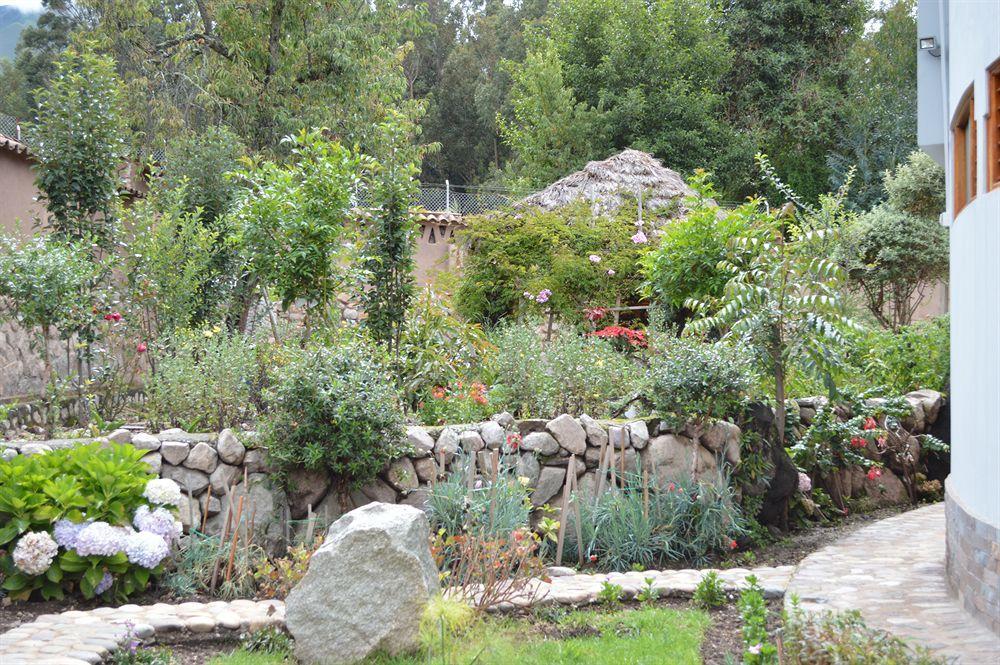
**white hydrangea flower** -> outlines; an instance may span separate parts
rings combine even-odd
[[[129,532],[121,527],[114,527],[103,521],[93,523],[82,529],[77,536],[75,549],[80,556],[112,556],[124,550],[124,544]]]
[[[12,555],[14,564],[17,568],[26,574],[35,576],[45,573],[49,568],[58,551],[58,545],[51,535],[46,532],[27,532],[20,539],[15,547]]]
[[[53,534],[58,545],[68,550],[76,547],[76,540],[80,532],[92,523],[91,521],[77,523],[67,519],[61,519],[56,521],[54,525]]]
[[[169,555],[169,548],[166,542],[161,536],[147,532],[138,532],[130,535],[125,541],[125,552],[130,562],[152,570],[165,558]]]
[[[180,505],[182,498],[182,493],[178,484],[171,479],[163,478],[149,480],[144,490],[143,496],[152,503],[162,505],[171,505],[176,506]]]
[[[170,511],[161,507],[151,510],[146,506],[140,506],[134,515],[133,524],[137,530],[156,534],[161,537],[169,544],[180,539],[182,532],[182,523],[176,519]]]

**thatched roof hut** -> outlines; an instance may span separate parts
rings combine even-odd
[[[628,199],[635,199],[641,195],[644,210],[653,210],[670,207],[677,208],[683,198],[693,193],[678,173],[662,165],[659,160],[647,153],[632,149],[627,149],[604,160],[590,162],[580,171],[570,174],[540,191],[530,195],[515,204],[516,208],[535,207],[550,210],[582,200],[591,202],[595,214],[615,211]]]

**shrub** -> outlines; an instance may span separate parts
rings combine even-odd
[[[880,330],[871,330],[855,337],[854,349],[849,358],[852,365],[857,367],[866,384],[859,389],[878,388],[885,394],[897,395],[923,388],[947,392],[950,372],[950,323],[948,315],[928,321],[924,321],[901,327],[898,331]]]
[[[486,419],[495,411],[487,393],[486,386],[479,382],[473,382],[467,386],[459,381],[445,386],[436,386],[427,393],[418,405],[420,420],[424,425],[439,425],[449,423],[470,423],[479,422]]]
[[[770,642],[767,630],[767,606],[763,596],[763,592],[755,575],[749,575],[746,579],[748,587],[741,591],[738,603],[741,617],[743,623],[742,634],[744,645],[743,661],[745,665],[768,665],[778,663],[777,647]]]
[[[624,596],[624,590],[622,586],[608,581],[603,581],[601,587],[597,595],[597,602],[602,605],[617,607],[621,602]]]
[[[859,611],[835,612],[805,612],[800,606],[797,598],[793,598],[791,608],[784,613],[783,624],[779,634],[782,651],[782,662],[794,665],[833,665],[841,663],[875,664],[886,663],[905,665],[943,665],[946,661],[932,655],[924,649],[910,646],[906,642],[883,631],[867,626]]]
[[[291,637],[285,632],[275,626],[268,626],[240,636],[243,650],[252,653],[259,653],[285,655],[290,654],[292,647]]]
[[[152,479],[148,466],[140,459],[144,453],[129,446],[88,444],[32,456],[19,455],[8,461],[0,461],[0,530],[0,566],[5,576],[3,587],[15,599],[26,599],[38,590],[45,599],[62,598],[65,592],[79,592],[87,599],[101,594],[121,599],[146,588],[150,578],[162,574],[162,564],[181,529],[172,509],[181,499],[180,489],[171,481]]]
[[[501,468],[495,479],[478,477],[470,489],[468,481],[469,471],[468,465],[475,464],[475,458],[471,457],[452,464],[455,470],[446,479],[432,487],[427,502],[428,513],[433,528],[449,535],[470,534],[487,538],[504,537],[516,530],[526,527],[531,509],[530,490],[516,476],[512,470]]]
[[[419,626],[419,633],[421,645],[427,650],[439,649],[442,654],[446,652],[448,648],[446,640],[453,638],[467,630],[472,624],[475,618],[474,610],[465,602],[452,598],[448,598],[436,593],[429,601],[424,609]]]
[[[204,595],[225,599],[244,598],[253,594],[256,588],[254,573],[259,561],[264,559],[263,551],[257,546],[239,546],[233,551],[231,541],[192,532],[184,541],[175,558],[175,568],[164,577],[164,586],[178,596]],[[233,556],[233,565],[227,580],[223,572],[227,570],[231,553]]]
[[[594,502],[584,501],[581,506],[581,528],[584,558],[603,570],[614,571],[629,570],[635,563],[649,570],[666,561],[677,560],[701,563],[714,553],[727,551],[735,547],[735,538],[743,533],[743,521],[728,484],[721,479],[718,484],[683,481],[670,482],[661,487],[657,480],[651,478],[644,497],[641,473],[627,473],[624,490],[606,492]],[[579,557],[574,527],[566,526],[566,550],[568,558]]]
[[[298,467],[327,471],[358,484],[368,482],[389,462],[404,453],[403,415],[397,395],[386,370],[360,341],[349,341],[336,346],[313,347],[302,352],[283,369],[274,388],[268,393],[271,409],[260,424],[262,439],[267,445],[270,459],[283,471]]]
[[[581,336],[572,331],[558,331],[547,344],[530,324],[518,323],[501,326],[491,337],[497,349],[487,364],[487,373],[493,383],[490,398],[495,411],[506,409],[522,417],[552,417],[561,413],[581,414],[588,413],[595,417],[612,416],[615,402],[623,401],[634,389],[637,374],[634,364],[627,355],[616,352],[609,341]]]
[[[726,604],[727,598],[722,582],[718,575],[715,571],[709,571],[703,575],[695,589],[692,596],[692,602],[698,607],[705,609],[711,609],[721,607]]]
[[[161,358],[157,364],[149,386],[147,406],[151,421],[181,427],[188,431],[212,429],[217,430],[237,425],[253,417],[255,410],[251,400],[253,382],[258,377],[254,343],[240,333],[229,333],[216,326],[201,329],[180,331],[174,338],[174,349],[172,353]]]
[[[928,155],[921,151],[914,151],[908,157],[906,163],[899,165],[894,172],[886,172],[884,176],[884,185],[888,198],[889,205],[896,209],[925,218],[936,218],[945,208],[945,176],[943,168]]]
[[[674,338],[662,345],[652,357],[650,371],[650,398],[660,415],[674,414],[682,422],[724,417],[735,413],[737,407],[753,383],[751,361],[743,347],[721,342],[709,342],[688,338]]]
[[[303,543],[288,548],[286,556],[277,558],[273,560],[264,558],[260,561],[253,572],[254,579],[257,583],[258,593],[262,598],[271,598],[284,599],[303,577],[307,571],[311,556],[322,545],[323,539],[318,537],[310,547]]]

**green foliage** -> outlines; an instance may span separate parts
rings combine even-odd
[[[443,387],[462,381],[471,384],[473,376],[490,353],[491,346],[485,334],[479,325],[466,322],[455,314],[448,299],[432,287],[424,288],[412,303],[402,331],[397,376],[404,398],[404,403],[410,408],[415,408],[421,399],[426,399],[437,385]]]
[[[486,372],[491,381],[490,400],[494,410],[505,409],[522,417],[551,417],[563,413],[578,414],[587,413],[595,417],[611,417],[615,402],[620,402],[632,392],[636,374],[634,365],[627,355],[615,351],[610,342],[590,337],[583,337],[572,331],[559,331],[548,343],[544,342],[536,327],[526,323],[514,323],[501,326],[490,337],[497,351],[488,358]]]
[[[594,215],[586,202],[550,211],[535,209],[521,210],[517,213],[499,212],[469,220],[467,228],[459,236],[470,247],[463,264],[461,285],[456,295],[457,310],[469,321],[493,324],[515,312],[550,310],[570,321],[581,321],[584,307],[613,305],[619,297],[626,301],[634,291],[638,280],[638,263],[642,246],[630,240],[635,231],[636,208],[626,205],[612,216]],[[551,292],[550,298],[543,303],[536,298],[543,289]],[[599,256],[600,262],[591,261],[590,255]]]
[[[862,665],[873,665],[887,663],[902,665],[943,665],[946,661],[933,655],[925,649],[911,646],[903,640],[881,630],[868,627],[859,611],[835,612],[807,612],[802,609],[797,598],[793,598],[791,608],[784,612],[783,623],[780,633],[782,648],[782,661],[795,665],[830,665],[847,662]]]
[[[356,154],[335,142],[328,141],[318,129],[286,138],[285,143],[291,147],[291,160],[285,164],[269,161],[258,162],[238,174],[249,182],[249,188],[234,210],[232,224],[237,233],[250,273],[267,288],[274,288],[285,310],[297,299],[305,299],[310,317],[318,316],[322,322],[329,314],[329,308],[348,284],[349,276],[345,266],[351,254],[345,247],[353,215],[352,193],[358,179],[361,160]]]
[[[268,449],[269,457],[282,471],[301,466],[311,469],[324,470],[357,484],[362,484],[372,479],[388,462],[402,454],[404,437],[402,410],[386,368],[373,357],[370,350],[357,341],[346,341],[338,345],[306,348],[282,369],[269,396],[270,410],[259,425]]]
[[[884,441],[887,434],[886,429],[874,425],[882,416],[889,415],[898,421],[911,411],[909,405],[900,398],[894,398],[881,403],[869,403],[859,398],[850,403],[852,417],[842,421],[833,407],[825,404],[819,408],[810,425],[800,440],[789,448],[789,453],[796,465],[807,472],[817,471],[825,474],[831,471],[855,466],[867,468],[879,464],[864,454],[863,448],[879,449],[878,438]]]
[[[527,526],[531,507],[530,497],[531,491],[520,482],[513,469],[501,468],[495,479],[484,477],[469,488],[469,465],[475,464],[475,456],[453,462],[454,469],[447,479],[432,486],[427,502],[428,513],[433,528],[451,536],[468,533],[481,538],[492,538],[507,537],[517,529]]]
[[[232,574],[228,580],[222,579],[220,571],[226,569],[232,549],[231,540],[221,542],[219,536],[209,536],[195,531],[184,539],[175,557],[175,566],[163,579],[163,586],[179,597],[194,596],[208,596],[229,600],[251,596],[256,590],[254,573],[259,561],[264,558],[264,553],[259,546],[237,547],[233,561]],[[217,582],[213,590],[213,577]]]
[[[112,241],[113,207],[119,182],[118,173],[125,151],[125,137],[120,94],[121,82],[116,75],[112,58],[96,54],[88,48],[81,50],[70,47],[56,60],[54,73],[44,88],[35,92],[38,105],[38,120],[28,129],[33,140],[33,152],[37,160],[36,183],[42,194],[50,217],[46,222],[58,235],[110,247]]]
[[[703,334],[713,330],[721,332],[725,338],[739,339],[756,352],[774,381],[778,441],[784,440],[785,382],[789,366],[798,365],[820,376],[829,377],[845,342],[844,331],[859,327],[848,315],[842,292],[842,271],[836,263],[824,257],[830,250],[837,226],[830,221],[839,220],[846,189],[842,189],[835,195],[821,197],[821,208],[806,207],[790,216],[787,211],[796,209],[790,201],[782,212],[746,212],[754,217],[752,232],[731,242],[731,256],[723,263],[730,276],[722,297],[687,303],[699,317],[688,324],[685,334]],[[766,156],[760,155],[758,159],[765,174],[772,171]],[[775,178],[774,186],[787,190],[792,201],[797,200],[796,194]]]
[[[374,339],[382,344],[398,359],[406,312],[413,295],[414,246],[416,241],[416,226],[410,208],[418,189],[414,176],[419,170],[420,152],[409,148],[413,127],[397,122],[382,125],[381,163],[375,164],[372,190],[373,202],[373,223],[368,229],[368,238],[363,265],[367,278],[366,288],[360,295],[366,315],[364,323]]]
[[[485,385],[478,381],[467,385],[459,381],[454,384],[435,387],[424,394],[422,399],[418,404],[417,412],[423,425],[436,425],[479,422],[488,418],[495,412],[487,394]]]
[[[435,594],[428,602],[421,616],[419,627],[419,636],[421,645],[428,650],[440,648],[443,653],[448,647],[448,641],[457,639],[472,626],[475,619],[475,611],[469,604],[460,599],[452,598],[447,598],[440,594]]]
[[[857,371],[865,385],[857,386],[861,389],[879,386],[884,394],[897,395],[924,388],[944,392],[948,390],[950,371],[950,319],[947,315],[927,321],[923,321],[900,327],[897,331],[881,329],[868,330],[855,336],[849,360]]]
[[[165,188],[169,190],[181,190],[182,207],[186,211],[200,210],[202,219],[210,228],[214,228],[215,222],[224,215],[237,198],[242,188],[241,182],[226,175],[238,169],[240,160],[245,156],[245,149],[239,137],[226,127],[207,127],[203,132],[190,133],[173,138],[167,145],[161,177]]]
[[[686,212],[684,216],[665,225],[660,231],[657,244],[642,256],[643,292],[657,303],[675,310],[681,309],[687,300],[721,296],[729,275],[718,266],[727,256],[730,241],[748,232],[747,224],[752,218],[752,202],[734,211],[719,208],[713,199],[718,195],[706,172],[698,171],[689,182],[697,194],[685,202]]]
[[[737,408],[753,384],[751,358],[742,347],[724,342],[710,342],[687,338],[675,338],[658,345],[650,360],[650,380],[649,395],[657,412],[662,416],[673,413],[681,423],[697,420],[704,422],[712,419],[736,415]]]
[[[716,571],[709,571],[703,575],[696,587],[692,595],[692,601],[696,606],[706,610],[721,607],[725,605],[728,599],[721,580]]]
[[[26,599],[37,589],[45,599],[62,598],[65,592],[79,591],[87,598],[93,598],[98,584],[107,572],[117,577],[112,591],[118,599],[145,588],[151,576],[162,573],[162,565],[153,570],[131,564],[123,551],[110,556],[81,556],[74,550],[60,550],[44,574],[28,575],[15,567],[13,561],[14,541],[27,532],[51,532],[55,521],[65,519],[78,523],[85,520],[103,521],[113,525],[129,525],[138,506],[148,505],[142,494],[151,476],[148,465],[140,460],[144,452],[130,446],[87,444],[36,455],[19,455],[8,461],[0,460],[0,550],[6,550],[0,559],[0,568],[5,576],[2,587],[14,599]]]
[[[527,54],[523,62],[506,62],[507,70],[513,81],[509,94],[512,119],[499,118],[498,128],[504,141],[513,152],[514,157],[506,166],[508,179],[522,188],[533,189],[544,187],[571,171],[583,166],[589,159],[603,156],[607,143],[607,127],[602,112],[576,100],[572,89],[565,85],[562,65],[554,43],[546,38]]]
[[[883,326],[895,330],[909,323],[928,291],[938,282],[947,277],[949,264],[948,231],[934,217],[924,217],[900,211],[887,205],[881,205],[847,226],[841,236],[837,254],[846,271],[851,285],[862,294],[866,307]]]
[[[742,635],[744,644],[743,663],[747,665],[770,665],[779,663],[777,648],[769,639],[767,628],[767,616],[768,612],[762,589],[755,575],[748,575],[746,579],[747,585],[740,593],[738,603],[742,624]]]
[[[255,415],[252,384],[258,375],[257,357],[254,342],[239,333],[229,333],[216,326],[199,329],[179,329],[173,336],[171,350],[158,359],[155,373],[151,377],[147,392],[147,407],[150,419],[155,422],[181,427],[188,431],[215,430],[236,426]]]
[[[667,561],[684,561],[702,564],[713,554],[731,549],[735,544],[733,538],[742,534],[742,518],[727,484],[696,483],[686,480],[663,483],[663,479],[650,478],[647,489],[648,507],[643,495],[641,474],[629,471],[626,475],[625,491],[606,491],[597,501],[583,499],[581,506],[581,527],[585,560],[589,560],[602,570],[613,571],[629,570],[636,563],[650,570]],[[576,529],[567,523],[566,534],[567,557],[571,558],[577,555]]]
[[[660,591],[654,587],[655,577],[648,577],[644,579],[644,585],[641,587],[636,595],[636,600],[643,604],[655,603],[660,598]]]
[[[268,626],[241,636],[241,644],[246,651],[251,653],[280,654],[287,655],[291,653],[292,647],[292,641],[289,634],[274,626]]]
[[[133,641],[114,651],[108,661],[112,665],[173,665],[177,662],[168,648],[152,648],[141,646],[133,637]]]
[[[919,150],[909,154],[905,163],[900,165],[893,171],[887,171],[884,175],[884,185],[888,198],[888,202],[891,207],[917,216],[936,219],[945,208],[945,178],[943,168],[928,155]]]
[[[608,606],[613,608],[619,606],[624,596],[624,590],[622,586],[606,580],[602,583],[601,588],[596,597],[598,604]]]

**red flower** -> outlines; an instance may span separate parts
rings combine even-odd
[[[853,447],[858,448],[866,447],[868,441],[862,437],[853,437],[850,441],[850,445]]]
[[[146,352],[147,350],[147,345],[143,342],[139,342],[141,343],[138,343],[136,348],[137,352],[141,354]]]
[[[589,558],[590,562],[594,563],[595,562],[599,559],[598,558],[596,554],[592,554]]]
[[[113,315],[110,313],[104,315],[104,320],[109,321],[113,320]]]
[[[442,399],[446,397],[446,392],[444,388],[440,386],[435,386],[432,392],[432,396],[437,399]]]
[[[738,546],[737,542],[733,539],[731,539],[729,543],[729,547],[731,550],[735,550]]]
[[[589,334],[592,336],[613,340],[618,339],[627,341],[629,345],[639,348],[644,348],[648,346],[648,342],[644,331],[636,330],[621,326],[609,326]]]
[[[607,309],[603,307],[595,307],[584,309],[585,317],[588,321],[595,322],[604,318],[607,314]]]
[[[667,491],[669,492],[673,492],[676,486],[673,482],[669,482],[667,486]]]
[[[868,480],[873,481],[882,476],[882,471],[877,467],[873,467],[868,470],[867,476]]]
[[[876,421],[873,417],[869,417],[864,421],[863,429],[867,430],[871,430],[875,429],[879,426]]]
[[[509,448],[513,451],[518,451],[521,441],[521,435],[514,433],[507,435],[507,443]]]

